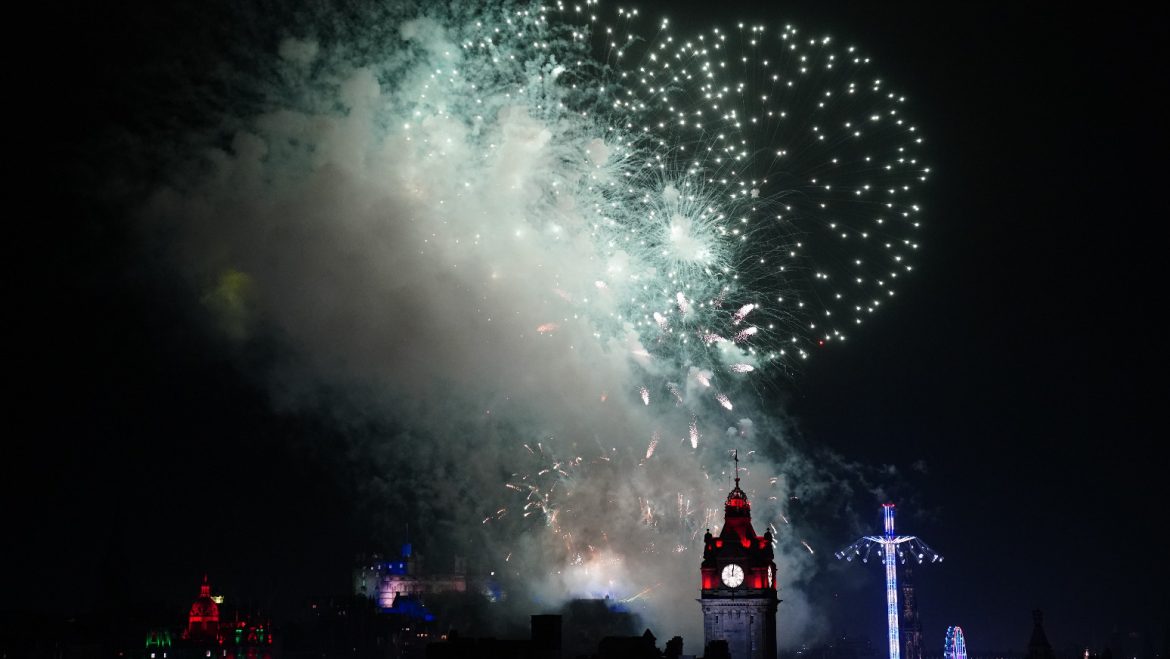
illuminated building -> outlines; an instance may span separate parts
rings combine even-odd
[[[145,640],[145,650],[154,658],[160,651],[162,657],[166,657],[168,652],[174,645],[172,634],[169,629],[152,629],[147,632]]]
[[[185,641],[216,643],[220,642],[219,615],[218,603],[212,598],[207,576],[204,575],[199,597],[194,601],[190,608],[187,627],[182,636]]]
[[[713,537],[708,529],[704,537],[704,551],[701,569],[702,587],[700,601],[703,613],[705,646],[717,641],[726,641],[731,656],[737,659],[775,659],[777,651],[776,616],[779,601],[771,532],[758,537],[751,524],[750,505],[745,493],[739,487],[737,456],[735,486],[726,499],[724,525],[718,537]]]
[[[385,561],[376,553],[354,570],[354,582],[355,594],[372,599],[383,612],[397,612],[410,602],[430,593],[467,592],[467,579],[464,561],[456,559],[454,572],[429,574],[424,573],[422,558],[413,552],[410,544],[404,544],[398,561]]]
[[[226,655],[231,652],[248,650],[249,656],[266,657],[268,648],[273,645],[273,638],[271,624],[235,614],[230,621],[221,616],[222,596],[213,596],[206,574],[202,582],[199,595],[190,607],[187,625],[173,657]],[[148,652],[170,648],[169,635],[164,638],[157,634],[148,635],[146,646]],[[207,655],[209,645],[221,649]],[[251,652],[259,648],[266,650],[259,653]]]

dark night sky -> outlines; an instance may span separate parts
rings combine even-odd
[[[1114,625],[1164,634],[1168,608],[1166,551],[1156,540],[1164,521],[1162,419],[1167,342],[1155,316],[1167,300],[1163,233],[1166,126],[1165,16],[1112,6],[1085,12],[1024,6],[849,3],[767,10],[810,29],[821,29],[859,41],[914,100],[937,172],[927,198],[923,261],[891,314],[871,323],[846,346],[822,351],[786,395],[807,438],[864,464],[894,464],[906,475],[901,526],[922,536],[947,557],[920,577],[928,646],[939,645],[945,625],[962,624],[973,650],[1024,650],[1035,606],[1045,609],[1049,637],[1058,648],[1103,641]],[[36,165],[24,168],[10,198],[35,195],[9,222],[35,225],[36,240],[17,245],[16,309],[8,318],[21,340],[10,343],[18,393],[5,458],[5,609],[64,610],[87,607],[98,596],[183,603],[198,573],[210,569],[246,597],[275,598],[327,591],[346,577],[353,551],[366,540],[339,465],[313,419],[273,414],[234,363],[189,324],[181,285],[158,277],[125,219],[104,211],[84,189],[93,174],[75,163],[76,147],[126,109],[106,93],[121,61],[147,56],[160,34],[143,36],[154,15],[63,10],[43,22],[60,48],[21,78],[38,105],[24,108],[36,129],[19,138]],[[882,623],[877,566],[863,589],[843,593],[836,620],[860,606],[863,631],[878,642]]]
[[[1167,619],[1167,570],[1155,540],[1160,500],[1155,491],[1165,459],[1157,431],[1166,351],[1154,320],[1165,279],[1150,222],[1165,211],[1157,199],[1157,153],[1166,142],[1164,115],[1153,91],[1166,86],[1154,49],[1165,37],[1165,23],[1149,13],[1046,11],[1018,7],[948,9],[917,7],[875,18],[859,6],[841,18],[861,35],[877,37],[879,58],[895,67],[929,110],[930,134],[940,171],[929,201],[934,217],[918,282],[900,299],[901,322],[872,325],[860,340],[819,360],[801,385],[797,405],[807,433],[860,460],[904,466],[923,458],[929,467],[905,496],[925,514],[904,520],[948,557],[938,574],[919,578],[949,603],[923,616],[939,630],[951,619],[963,625],[972,646],[1018,650],[1025,640],[1029,607],[1044,608],[1050,637],[1057,647],[1100,640],[1116,624],[1156,630]]]

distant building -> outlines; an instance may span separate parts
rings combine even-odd
[[[204,575],[198,598],[194,601],[190,608],[187,626],[182,635],[182,640],[196,642],[216,643],[220,642],[219,616],[218,603],[212,598],[208,581],[207,575]]]
[[[148,633],[145,644],[146,656],[155,659],[164,659],[190,657],[218,657],[233,656],[243,651],[250,657],[269,657],[274,641],[271,624],[237,613],[228,620],[221,614],[222,597],[213,595],[208,579],[205,574],[198,596],[190,607],[186,626],[173,646],[171,636],[163,630],[154,630]]]
[[[908,562],[901,565],[902,575],[899,583],[902,599],[901,628],[902,659],[923,659],[924,651],[922,628],[919,616],[911,564]]]
[[[641,636],[612,636],[603,638],[598,645],[597,659],[661,659],[663,653],[656,647],[656,637],[647,628]]]
[[[1024,659],[1055,659],[1055,654],[1048,640],[1043,628],[1043,613],[1038,609],[1033,611],[1033,618],[1034,624],[1032,633]]]
[[[557,615],[532,615],[531,620],[531,639],[464,638],[454,635],[442,641],[430,643],[426,648],[426,659],[463,659],[467,658],[490,659],[562,659],[562,617]]]
[[[164,658],[174,645],[174,640],[170,630],[161,627],[157,629],[151,629],[147,631],[145,641],[145,649],[148,655],[161,652]]]
[[[350,657],[354,659],[371,658],[385,659],[407,657],[421,657],[425,646],[431,639],[429,630],[423,625],[405,617],[383,613],[370,598],[354,595],[341,598],[323,598],[310,600],[302,621],[298,624],[291,624],[283,640],[284,648],[293,650],[305,656],[322,657]]]
[[[733,659],[777,659],[776,614],[779,601],[771,532],[758,537],[751,524],[750,505],[745,493],[739,488],[738,467],[734,486],[726,500],[724,526],[718,537],[713,537],[708,529],[704,537],[704,550],[701,571],[701,604],[704,622],[705,648],[717,641],[726,641],[728,651]]]
[[[810,646],[803,646],[796,650],[787,652],[782,655],[784,659],[875,659],[877,652],[871,641],[867,638],[842,635],[822,645]],[[930,659],[942,659],[941,655]]]
[[[560,609],[563,620],[563,646],[566,658],[594,654],[597,650],[599,640],[606,637],[623,637],[636,635],[641,621],[638,616],[615,599],[590,599],[581,598],[570,600]]]
[[[354,593],[372,599],[384,612],[394,612],[405,603],[399,601],[399,597],[408,596],[416,600],[427,594],[451,592],[466,592],[468,588],[465,562],[461,559],[456,559],[453,571],[448,573],[425,573],[422,557],[414,553],[411,544],[403,544],[400,557],[396,560],[383,560],[381,555],[375,554],[361,561],[354,571]]]

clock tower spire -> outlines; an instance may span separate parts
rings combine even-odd
[[[704,537],[704,551],[701,569],[702,585],[700,603],[703,611],[705,644],[720,640],[725,641],[733,659],[776,659],[776,614],[779,601],[771,531],[757,537],[751,523],[750,502],[740,486],[737,450],[735,456],[735,485],[726,498],[724,526],[716,538],[708,530]]]

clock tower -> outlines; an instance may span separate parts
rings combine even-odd
[[[735,486],[726,499],[724,525],[718,536],[712,536],[709,529],[704,537],[704,551],[701,569],[702,587],[700,600],[704,621],[705,646],[716,640],[726,641],[732,659],[775,659],[777,655],[776,614],[779,601],[771,531],[757,537],[751,524],[750,505],[745,493],[739,487],[737,455]]]

